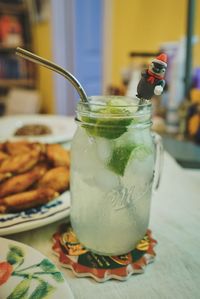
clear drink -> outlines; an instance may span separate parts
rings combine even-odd
[[[134,99],[125,97],[91,97],[89,104],[80,103],[77,110],[77,119],[78,127],[72,143],[71,188],[72,205],[71,210],[71,223],[80,241],[89,249],[97,253],[107,255],[118,255],[126,253],[133,248],[144,236],[148,227],[155,158],[153,141],[150,133],[151,117],[151,105],[147,103],[140,106],[137,98]]]

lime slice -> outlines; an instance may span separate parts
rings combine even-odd
[[[113,99],[108,101],[107,105],[103,107],[98,109],[97,111],[95,107],[95,111],[98,115],[98,117],[94,115],[92,116],[82,116],[81,120],[84,122],[82,125],[87,131],[90,135],[94,136],[103,137],[109,139],[115,139],[119,137],[127,131],[127,127],[131,124],[132,121],[131,112],[125,108],[127,104],[125,101],[117,99]],[[93,111],[92,104],[91,106],[91,111]],[[109,116],[113,116],[110,119]]]
[[[118,119],[114,119],[98,118],[86,117],[82,117],[82,121],[86,123],[82,124],[82,126],[86,129],[89,134],[93,136],[102,137],[109,139],[115,139],[119,137],[127,131],[127,126],[129,126],[130,125],[132,120],[130,119],[122,119],[124,118]]]
[[[124,144],[126,145],[117,146],[113,149],[112,156],[108,164],[107,163],[108,168],[117,174],[121,176],[123,176],[130,157],[131,155],[131,159],[136,159],[140,161],[144,160],[148,155],[152,153],[152,150],[146,146],[141,144],[142,145],[130,144]]]
[[[125,101],[121,99],[110,99],[112,100],[108,101],[108,106],[117,109],[115,110],[121,113],[124,112],[126,114],[130,114],[130,115],[135,113],[138,109],[138,104],[137,106],[136,102],[134,106],[132,102],[133,101],[129,102]]]
[[[141,145],[137,145],[137,146],[134,150],[133,155],[132,155],[134,159],[136,159],[140,161],[143,161],[148,155],[152,154],[152,149],[142,144]]]

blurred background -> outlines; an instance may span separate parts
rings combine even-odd
[[[166,1],[154,0],[58,0],[0,0],[0,116],[19,114],[45,114],[74,115],[78,96],[76,92],[64,78],[46,69],[17,57],[14,53],[17,45],[55,62],[72,73],[82,84],[88,95],[110,94],[134,96],[141,73],[159,53],[164,52],[168,55],[168,63],[165,88],[163,94],[152,99],[153,105],[153,129],[162,135],[165,147],[183,167],[200,169],[200,0],[170,0]]]

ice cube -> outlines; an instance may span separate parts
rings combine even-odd
[[[96,138],[97,153],[99,158],[102,162],[107,163],[107,162],[110,158],[112,154],[112,141],[109,140],[104,138]]]
[[[119,176],[104,167],[100,167],[102,168],[97,169],[96,174],[94,179],[94,183],[98,185],[97,186],[98,188],[103,190],[106,192],[118,187],[120,183],[120,181]]]
[[[134,156],[134,150],[128,164],[125,170],[124,178],[121,179],[124,180],[124,184],[128,187],[133,186],[137,189],[143,188],[146,184],[149,185],[151,184],[153,176],[154,164],[154,158],[153,154],[150,154],[145,157],[141,160]]]
[[[76,133],[77,135],[72,145],[72,161],[73,161],[72,165],[73,169],[80,172],[80,173],[84,174],[85,177],[89,175],[89,176],[96,173],[96,168],[100,162],[99,161],[96,151],[96,145],[95,138],[89,136],[85,130],[86,129],[81,129]]]

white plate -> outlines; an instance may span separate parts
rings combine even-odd
[[[36,114],[34,115],[24,115],[6,116],[0,118],[0,141],[4,141],[8,139],[15,140],[23,139],[23,138],[27,139],[31,141],[35,141],[49,143],[59,143],[71,140],[74,134],[76,126],[75,122],[73,117],[69,117],[53,115],[44,115]],[[41,124],[46,125],[52,130],[52,134],[37,136],[14,136],[15,131],[22,126],[29,124]]]
[[[0,251],[0,298],[8,299],[9,298],[35,298],[39,299],[46,298],[52,299],[63,298],[74,298],[69,286],[61,273],[54,264],[39,252],[32,248],[22,243],[0,237],[1,250]]]
[[[29,209],[29,210],[12,214],[0,214],[0,235],[7,235],[11,234],[25,231],[29,230],[46,225],[69,216],[70,206],[70,195],[69,191],[66,191],[57,198],[47,204],[37,208]]]

